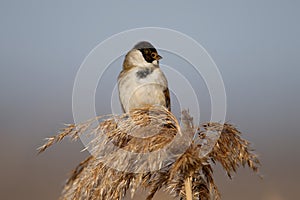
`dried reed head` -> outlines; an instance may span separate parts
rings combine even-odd
[[[232,124],[206,123],[198,127],[194,127],[192,119],[186,111],[182,112],[181,128],[175,117],[166,108],[155,106],[150,106],[117,116],[112,116],[99,123],[98,121],[101,117],[79,124],[68,125],[59,135],[50,138],[39,150],[41,153],[56,142],[60,141],[66,136],[70,136],[75,140],[82,134],[88,134],[91,139],[87,148],[91,152],[91,156],[77,166],[68,180],[62,192],[61,199],[122,199],[129,190],[132,197],[139,186],[149,190],[148,200],[152,199],[158,190],[162,189],[177,197],[189,199],[220,199],[219,193],[213,179],[211,163],[219,161],[229,176],[241,165],[245,167],[246,163],[252,170],[257,171],[259,164],[257,157],[249,148],[249,143],[241,138],[240,133]]]

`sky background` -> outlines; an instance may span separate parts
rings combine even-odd
[[[57,199],[70,170],[89,154],[79,152],[84,147],[80,142],[72,143],[67,141],[55,146],[37,157],[35,149],[43,143],[43,138],[57,133],[64,123],[72,123],[72,91],[76,73],[84,59],[95,46],[112,35],[129,29],[153,26],[173,29],[181,32],[193,38],[205,48],[218,66],[224,81],[227,97],[227,113],[226,120],[236,125],[244,133],[243,137],[251,141],[262,162],[261,173],[264,177],[263,181],[247,168],[239,170],[232,180],[228,180],[224,172],[217,166],[214,174],[223,200],[281,200],[296,199],[299,193],[300,163],[299,129],[300,115],[300,78],[300,55],[300,29],[299,25],[300,13],[300,2],[295,0],[280,1],[276,0],[256,1],[191,1],[187,2],[170,0],[160,1],[60,1],[56,0],[46,1],[32,1],[0,0],[0,7],[0,179],[0,199],[48,200]],[[122,57],[116,62],[100,84],[96,96],[97,114],[109,113],[110,94],[121,68]],[[187,77],[196,88],[199,97],[203,96],[201,103],[204,115],[209,111],[209,100],[204,82],[192,76]],[[168,53],[162,53],[166,60]],[[161,194],[170,199],[167,195]]]

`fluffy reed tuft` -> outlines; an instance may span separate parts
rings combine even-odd
[[[112,115],[106,118],[99,117],[77,125],[69,124],[56,136],[48,138],[46,143],[38,149],[42,152],[68,135],[75,141],[81,134],[91,139],[87,148],[92,154],[75,168],[66,183],[60,199],[122,199],[128,191],[133,196],[138,187],[146,188],[149,192],[146,199],[151,200],[158,190],[162,189],[174,196],[183,199],[220,199],[220,195],[213,179],[211,163],[219,162],[229,176],[240,166],[248,166],[256,173],[260,164],[258,158],[249,147],[249,142],[241,138],[241,134],[232,124],[206,123],[194,128],[193,121],[186,110],[182,112],[181,126],[172,113],[162,107],[152,106],[135,110],[129,113],[116,116]],[[97,121],[103,119],[101,123]]]

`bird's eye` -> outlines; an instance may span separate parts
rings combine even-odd
[[[156,56],[156,54],[155,53],[151,53],[152,58],[155,58]]]

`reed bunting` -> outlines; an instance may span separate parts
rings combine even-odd
[[[118,85],[120,101],[124,112],[128,112],[133,109],[140,108],[149,105],[161,105],[165,107],[170,111],[170,98],[167,80],[165,76],[159,66],[159,60],[162,58],[157,52],[153,45],[146,41],[142,41],[135,45],[126,55],[123,64],[123,69],[119,75],[118,80]]]

